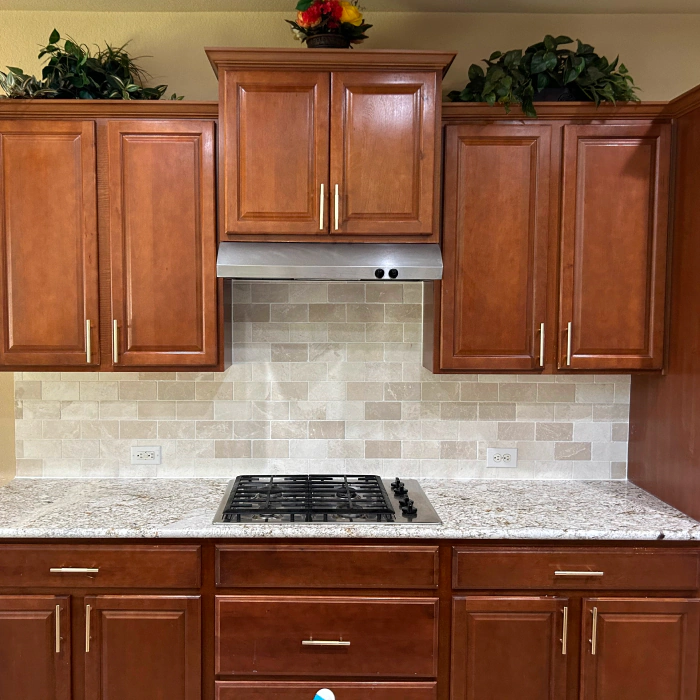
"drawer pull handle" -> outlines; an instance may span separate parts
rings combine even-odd
[[[335,640],[316,640],[311,639],[307,640],[302,640],[302,646],[315,646],[338,647],[348,647],[351,645],[351,641]]]
[[[591,654],[596,656],[597,646],[597,636],[598,610],[596,606],[592,610],[592,633],[590,641],[591,645]]]
[[[59,573],[82,574],[96,574],[99,572],[99,568],[72,567],[59,567],[57,568],[50,568],[50,573]]]
[[[85,649],[86,653],[90,653],[90,644],[91,622],[91,605],[86,605],[85,618]]]
[[[604,571],[555,571],[555,576],[562,577],[600,577],[604,576]]]
[[[563,609],[563,615],[562,638],[562,655],[566,655],[567,653],[568,624],[568,615],[569,609],[567,605]]]
[[[60,618],[61,612],[61,607],[59,603],[55,607],[55,653],[61,653],[61,622]]]

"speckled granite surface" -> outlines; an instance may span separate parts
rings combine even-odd
[[[18,479],[0,488],[0,538],[230,538],[253,537],[336,538],[554,539],[561,540],[700,540],[700,524],[627,482],[451,480],[424,480],[423,486],[444,524],[423,526],[374,524],[212,525],[212,519],[224,492],[227,481],[198,479],[168,480],[95,479],[85,480]]]

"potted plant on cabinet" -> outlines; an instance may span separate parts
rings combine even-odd
[[[568,37],[547,35],[544,40],[529,47],[524,51],[516,49],[504,53],[497,51],[483,61],[488,65],[486,70],[474,63],[469,70],[469,82],[462,91],[453,91],[447,95],[452,101],[485,102],[492,105],[501,103],[509,113],[512,104],[520,104],[527,117],[537,117],[534,102],[547,101],[594,101],[597,106],[600,102],[639,101],[634,83],[624,64],[619,63],[619,57],[612,62],[596,53],[594,47],[577,40],[575,49],[559,48],[574,41]]]
[[[354,44],[362,43],[367,37],[366,32],[372,25],[366,24],[357,0],[299,0],[296,7],[297,11],[297,17],[294,21],[286,20],[291,26],[296,38],[305,43],[310,48],[349,48]]]

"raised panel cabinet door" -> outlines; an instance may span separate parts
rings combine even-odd
[[[437,120],[437,74],[432,72],[387,73],[382,72],[333,72],[331,79],[331,233],[340,235],[375,236],[430,236],[436,232],[437,207],[436,150],[440,143]]]
[[[440,370],[533,370],[544,366],[549,218],[551,125],[519,125],[453,125],[446,129],[443,244],[444,274],[441,286],[440,351]]]
[[[662,368],[663,358],[671,138],[671,124],[639,124],[635,125],[569,125],[564,127],[559,338],[559,366],[563,368],[597,370],[649,370]]]
[[[698,691],[698,641],[700,634],[700,600],[686,599],[629,599],[599,598],[584,600],[582,632],[581,700],[639,700],[643,698],[651,700],[696,700]]]
[[[95,125],[91,121],[0,121],[0,310],[1,320],[0,366],[10,367],[51,366],[64,367],[99,365],[99,319],[97,243]]]
[[[457,597],[453,602],[452,659],[452,700],[562,700],[566,693],[566,663],[567,659],[569,607],[567,598],[543,597]]]
[[[222,134],[220,149],[222,172],[220,191],[223,218],[222,239],[239,234],[276,234],[277,240],[290,236],[328,234],[327,192],[329,133],[329,96],[330,76],[328,72],[254,71],[246,72],[226,71],[220,80],[220,98],[223,109],[220,119]]]
[[[0,699],[5,700],[71,700],[70,600],[68,596],[0,596]]]
[[[276,681],[216,682],[216,700],[312,700],[319,689],[326,688],[334,692],[337,700],[437,700],[437,683],[379,682],[380,683],[363,682],[353,683],[320,680],[313,682]]]
[[[201,617],[200,598],[196,596],[90,596],[84,598],[85,616],[85,700],[199,700],[201,696]]]
[[[214,123],[210,121],[116,121],[108,123],[112,326],[112,362],[116,367],[181,366],[210,366],[216,364],[218,353],[218,307],[217,303]]]

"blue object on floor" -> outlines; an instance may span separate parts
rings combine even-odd
[[[335,700],[335,695],[331,690],[325,689],[319,690],[313,700]]]

